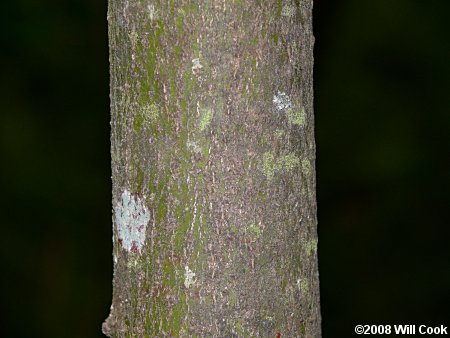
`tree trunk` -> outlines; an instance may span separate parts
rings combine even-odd
[[[312,70],[313,64],[312,0],[247,1],[243,0],[110,0],[108,13],[111,81],[111,145],[113,196],[114,289],[110,315],[103,325],[103,332],[110,337],[317,337],[321,336],[317,250]]]

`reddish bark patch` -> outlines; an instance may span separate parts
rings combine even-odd
[[[137,253],[138,252],[138,248],[136,243],[134,240],[132,243],[131,250],[129,250],[133,253]]]

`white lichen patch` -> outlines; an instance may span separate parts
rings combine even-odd
[[[290,17],[294,15],[296,11],[296,7],[292,5],[286,5],[284,6],[283,7],[281,13],[282,16]]]
[[[195,283],[194,276],[195,278],[195,273],[192,272],[188,266],[185,266],[185,272],[184,277],[185,277],[184,281],[184,285],[187,289],[188,288]]]
[[[300,107],[296,105],[294,106],[290,98],[286,93],[278,91],[276,95],[274,95],[273,100],[275,107],[278,111],[286,114],[288,121],[289,125],[293,125],[304,126],[306,119],[306,113],[304,107]]]
[[[154,4],[149,4],[147,7],[149,17],[150,21],[152,21],[157,18],[158,13],[157,9],[156,9]]]
[[[286,111],[292,107],[292,104],[290,99],[288,95],[284,92],[282,92],[278,91],[276,95],[274,95],[273,100],[273,102],[277,110],[282,111]]]
[[[203,65],[201,65],[200,60],[199,58],[194,58],[196,59],[192,59],[192,67],[191,67],[193,72],[195,73],[197,71],[201,70],[203,67]]]
[[[197,154],[200,154],[202,149],[201,148],[200,146],[197,142],[189,140],[186,145],[192,151]]]
[[[141,252],[142,248],[145,243],[147,225],[150,219],[150,213],[145,205],[143,200],[136,196],[133,196],[127,189],[122,193],[121,200],[116,205],[114,209],[115,215],[116,225],[118,233],[119,241],[124,249],[134,253]]]

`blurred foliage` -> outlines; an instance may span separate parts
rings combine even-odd
[[[448,1],[393,0],[315,0],[315,99],[319,220],[319,247],[324,337],[350,336],[354,324],[448,324],[450,295],[448,191],[448,153],[450,137],[450,92]],[[47,1],[15,0],[0,4],[0,36],[2,73],[0,77],[0,135],[2,210],[0,245],[2,337],[101,337],[100,327],[110,305],[112,272],[108,65],[106,1],[81,0]]]

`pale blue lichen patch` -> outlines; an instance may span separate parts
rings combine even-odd
[[[282,92],[278,91],[276,95],[274,95],[273,100],[273,102],[277,110],[282,111],[286,111],[286,110],[291,108],[292,107],[292,103],[288,95],[284,92]]]
[[[306,118],[306,113],[304,107],[300,107],[299,105],[294,105],[289,97],[286,93],[278,91],[276,95],[275,94],[272,100],[274,104],[276,109],[280,112],[285,113],[287,117],[289,125],[293,125],[302,126],[305,124]]]
[[[147,207],[145,206],[144,201],[137,196],[133,196],[127,189],[121,194],[121,200],[116,205],[114,209],[116,225],[118,233],[118,238],[123,248],[129,252],[136,253],[141,251],[145,243],[147,225],[150,220],[150,213]]]

